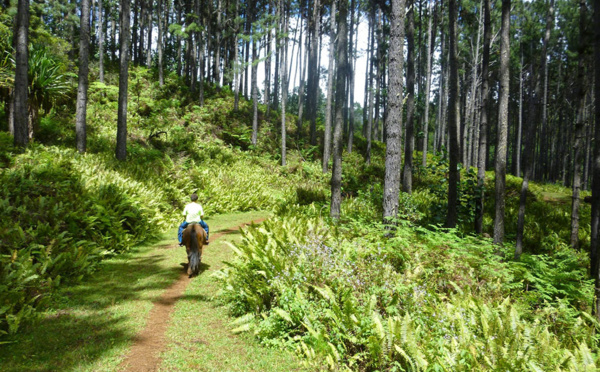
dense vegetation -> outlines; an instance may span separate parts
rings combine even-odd
[[[523,178],[519,177],[520,142],[509,155],[500,140],[500,119],[496,128],[496,144],[479,147],[476,116],[479,56],[473,54],[473,80],[466,79],[463,59],[463,104],[439,86],[436,123],[432,149],[427,153],[430,132],[412,133],[421,125],[412,121],[430,106],[417,96],[417,105],[404,114],[402,94],[408,92],[407,106],[414,105],[415,88],[401,86],[395,100],[397,122],[384,126],[385,76],[386,27],[407,23],[408,47],[414,47],[414,1],[400,9],[401,19],[393,19],[396,4],[366,3],[371,29],[370,70],[369,102],[366,110],[346,110],[344,61],[337,61],[335,113],[319,92],[318,74],[308,68],[307,87],[293,87],[287,112],[267,81],[260,104],[255,71],[250,85],[247,70],[257,68],[258,53],[249,51],[274,32],[278,20],[287,22],[297,10],[296,28],[309,30],[307,63],[317,70],[318,0],[312,2],[314,14],[309,16],[309,2],[285,3],[280,13],[260,16],[256,0],[244,12],[249,40],[218,32],[214,44],[226,35],[245,45],[245,95],[234,81],[242,76],[242,68],[219,67],[221,47],[215,47],[214,66],[203,63],[206,30],[191,20],[196,16],[219,29],[222,25],[198,7],[201,1],[171,3],[165,18],[176,17],[165,40],[165,64],[154,64],[151,42],[144,49],[143,30],[152,31],[141,19],[132,33],[134,64],[117,66],[116,13],[106,8],[112,28],[110,57],[105,66],[92,55],[89,86],[85,86],[85,137],[74,123],[81,110],[74,69],[83,63],[74,56],[76,22],[68,18],[62,27],[57,20],[64,13],[75,18],[75,2],[63,11],[49,4],[33,3],[28,42],[26,114],[15,119],[19,45],[15,46],[13,20],[20,15],[12,6],[0,10],[0,123],[0,345],[51,302],[55,289],[89,277],[103,258],[122,253],[177,226],[189,194],[197,191],[207,216],[233,211],[270,210],[275,217],[245,232],[243,242],[233,247],[237,257],[215,276],[222,284],[221,299],[229,306],[236,331],[252,331],[264,344],[296,350],[310,366],[356,370],[465,370],[597,370],[600,343],[594,291],[594,242],[598,232],[591,229],[592,207],[579,201],[590,195],[585,186],[592,178],[592,135],[580,144],[583,131],[592,132],[591,109],[591,93],[582,97],[579,111],[562,106],[566,117],[577,118],[577,134],[556,119],[536,137],[536,126],[523,150],[537,156],[536,166],[525,153]],[[395,196],[396,210],[391,216],[384,203],[390,195],[386,186],[390,145],[387,128],[405,140],[403,192]],[[576,7],[560,2],[562,28],[569,31],[565,70],[583,72],[575,63],[574,40],[585,33],[574,26]],[[553,0],[546,7],[517,7],[526,25],[539,24],[527,33],[533,40],[543,35],[543,15],[553,13]],[[464,35],[484,27],[481,9],[469,2],[465,5]],[[536,121],[541,77],[530,73],[525,89],[534,97],[526,114]],[[338,55],[347,53],[346,44],[348,2],[340,2]],[[498,178],[484,159],[503,146]],[[436,19],[436,7],[418,17],[422,21],[456,22],[451,13]],[[548,150],[565,130],[579,153],[563,145],[555,151]],[[441,81],[456,73],[456,50],[439,49],[453,59],[450,73],[444,63]],[[456,126],[462,126],[462,162],[458,160]],[[503,202],[501,239],[497,243],[499,202]],[[514,243],[523,231],[523,251],[515,257]],[[414,80],[414,61],[408,61],[407,81]],[[574,99],[582,92],[556,84]],[[523,226],[518,226],[520,208],[528,210]],[[527,178],[563,184],[527,184]],[[584,1],[579,19],[583,25],[588,18]],[[362,9],[352,1],[350,20]],[[399,182],[401,157],[397,155],[395,179]],[[405,118],[409,123],[405,132],[395,126]],[[478,204],[482,201],[482,223],[478,228]],[[504,175],[509,157],[514,175]],[[460,109],[469,121],[456,122]],[[456,49],[454,30],[446,35]],[[530,70],[536,55],[531,42]],[[333,143],[316,141],[333,134]],[[129,53],[125,36],[121,56]],[[333,170],[330,159],[322,154],[333,150]],[[508,92],[494,86],[493,96]],[[353,115],[366,115],[359,126]],[[23,122],[29,134],[16,131]],[[575,157],[573,167],[561,158]],[[340,202],[340,211],[332,213],[334,203]],[[427,59],[436,47],[426,46]],[[125,120],[125,141],[119,140]],[[278,41],[290,37],[283,29]],[[477,22],[465,9],[479,14]],[[233,26],[239,27],[236,8]],[[431,73],[419,72],[419,81]],[[508,113],[498,107],[497,117]],[[456,202],[448,202],[453,189]],[[458,81],[449,83],[457,92]],[[304,100],[308,113],[302,117]]]
[[[77,154],[67,106],[42,118],[40,139],[22,152],[12,147],[9,136],[3,134],[1,188],[2,204],[2,325],[4,332],[17,332],[19,324],[34,315],[35,308],[45,305],[55,287],[86,277],[103,257],[117,253],[176,225],[188,193],[199,190],[207,215],[236,210],[273,209],[278,217],[245,235],[244,243],[236,249],[240,258],[219,276],[224,282],[224,298],[231,302],[232,314],[240,317],[238,330],[251,329],[266,343],[294,347],[316,363],[324,357],[330,364],[369,369],[401,367],[452,366],[454,370],[536,367],[546,371],[564,362],[567,367],[595,365],[596,322],[588,316],[593,286],[587,276],[588,255],[568,249],[568,204],[562,200],[567,191],[557,186],[532,186],[529,208],[540,218],[529,222],[526,239],[532,252],[513,262],[509,248],[499,254],[490,241],[468,235],[473,218],[470,206],[476,183],[468,171],[463,175],[461,229],[448,231],[433,227],[444,219],[443,186],[438,190],[430,185],[442,185],[446,163],[433,157],[430,167],[418,170],[414,195],[401,194],[401,222],[394,237],[388,237],[384,227],[373,223],[381,212],[382,147],[375,147],[372,165],[366,166],[358,154],[345,155],[343,220],[337,223],[323,217],[329,197],[327,179],[311,152],[292,152],[288,166],[282,167],[269,157],[269,141],[254,149],[244,129],[251,111],[245,102],[237,112],[232,110],[233,95],[225,90],[211,95],[202,108],[189,101],[172,75],[163,89],[150,83],[151,71],[139,68],[132,70],[132,93],[140,95],[131,101],[132,125],[129,162],[121,163],[113,158],[115,86],[108,84],[92,84],[90,98],[90,151],[84,155]],[[508,214],[516,213],[518,179],[509,183]],[[511,355],[514,350],[527,350],[519,359]],[[272,129],[266,123],[262,129],[266,139]],[[488,216],[485,230],[491,233],[492,223]],[[485,187],[492,192],[493,178]],[[554,358],[545,358],[550,347]],[[589,219],[589,208],[582,215]]]

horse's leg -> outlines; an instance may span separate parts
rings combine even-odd
[[[191,264],[191,254],[189,248],[186,247],[187,254],[188,260],[188,264],[187,273],[189,277],[192,273]]]

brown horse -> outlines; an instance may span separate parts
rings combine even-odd
[[[185,243],[188,259],[188,266],[187,273],[190,278],[194,275],[198,275],[202,255],[203,245],[206,240],[206,233],[200,224],[192,223],[187,226],[183,232],[182,241],[184,245]]]

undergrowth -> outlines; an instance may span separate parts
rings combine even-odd
[[[229,303],[232,314],[238,318],[234,323],[235,331],[251,331],[266,344],[295,349],[314,367],[323,367],[324,360],[328,369],[409,371],[432,370],[472,371],[477,370],[546,371],[551,370],[596,371],[597,323],[586,311],[592,297],[592,284],[586,277],[584,258],[567,254],[567,247],[555,247],[565,253],[537,258],[528,256],[520,262],[510,261],[511,250],[500,251],[488,241],[466,236],[456,231],[416,228],[407,222],[401,223],[392,238],[383,226],[349,222],[341,226],[319,217],[319,211],[313,206],[296,209],[293,214],[284,214],[244,233],[243,242],[233,247],[238,257],[216,276],[223,282],[222,298]]]

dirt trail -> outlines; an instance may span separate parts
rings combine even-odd
[[[143,330],[136,336],[135,341],[127,355],[119,367],[119,371],[136,372],[142,372],[157,371],[160,364],[160,353],[165,350],[167,345],[165,333],[169,325],[172,312],[173,312],[175,303],[180,299],[191,279],[188,278],[184,268],[182,268],[180,276],[162,295],[155,303],[148,316],[147,324]],[[222,236],[236,232],[241,228],[248,225],[261,223],[265,219],[258,219],[211,235],[211,244],[207,248],[215,244],[214,242]],[[167,247],[167,249],[182,249],[176,244]]]

